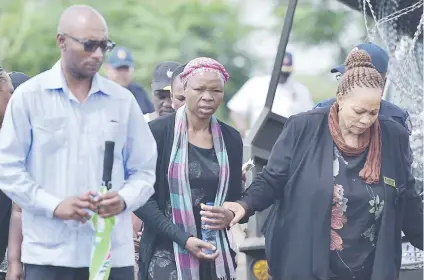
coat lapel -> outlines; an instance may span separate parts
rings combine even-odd
[[[313,157],[320,161],[314,164],[319,167],[318,171],[319,176],[319,180],[314,187],[318,188],[314,196],[312,208],[315,216],[312,220],[313,222],[313,231],[312,270],[315,277],[321,280],[327,280],[329,277],[329,259],[330,237],[330,224],[332,201],[334,189],[333,184],[333,149],[334,147],[333,140],[329,131],[328,125],[323,125],[316,135],[317,141],[315,141],[317,144],[315,151],[320,155]]]
[[[373,270],[371,280],[393,280],[400,262],[393,259],[396,254],[396,247],[400,247],[400,243],[395,245],[397,239],[396,234],[400,237],[400,233],[396,229],[396,212],[399,189],[403,188],[401,182],[397,181],[396,166],[393,161],[400,158],[392,147],[397,146],[382,127],[382,137],[385,141],[382,141],[382,163],[380,179],[384,186],[384,199],[385,203],[379,231],[374,260]]]

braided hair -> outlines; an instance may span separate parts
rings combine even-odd
[[[350,52],[345,61],[346,72],[343,75],[339,84],[337,91],[337,97],[341,97],[347,94],[355,87],[384,88],[384,81],[381,75],[375,68],[369,55],[365,51],[361,50],[354,50]]]

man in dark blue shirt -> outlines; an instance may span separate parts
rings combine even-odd
[[[386,75],[388,67],[389,59],[387,52],[377,45],[372,43],[364,43],[356,46],[353,50],[357,50],[357,49],[365,51],[368,53],[377,71],[382,75],[384,80],[386,80]],[[391,118],[406,128],[410,135],[412,132],[412,127],[408,112],[389,102],[384,100],[382,100],[379,113],[380,114]],[[336,100],[336,98],[332,98],[323,101],[317,104],[314,108],[328,107],[332,105]],[[331,69],[331,73],[338,73],[337,77],[338,79],[344,74],[345,70],[345,66],[341,65]]]
[[[106,66],[106,70],[108,78],[112,80],[131,91],[135,97],[144,115],[154,112],[154,107],[151,101],[149,100],[147,92],[139,85],[132,82],[132,74],[134,70],[134,60],[131,51],[127,48],[120,46],[116,46],[113,50],[108,57]]]

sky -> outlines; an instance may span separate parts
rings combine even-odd
[[[244,45],[248,48],[247,51],[260,58],[264,63],[253,70],[253,75],[269,74],[271,73],[278,45],[280,34],[276,34],[274,26],[283,20],[272,15],[273,9],[273,0],[244,0],[241,6],[241,21],[257,27],[263,27],[258,31],[253,33]],[[289,41],[287,51],[292,52],[294,57],[294,65],[297,72],[304,75],[314,75],[314,74],[328,71],[335,66],[333,57],[336,49],[335,46],[328,45],[312,46],[303,48]],[[352,48],[355,44],[354,42],[359,40],[359,32],[346,31],[347,40],[352,41]],[[234,2],[239,0],[227,0]]]

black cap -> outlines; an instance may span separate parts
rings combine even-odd
[[[293,71],[293,57],[292,53],[288,52],[286,52],[284,58],[281,70],[281,72],[288,73],[294,72]]]
[[[174,70],[182,64],[179,63],[170,61],[166,61],[166,62],[161,63],[156,66],[153,75],[152,84],[151,86],[153,91],[160,90],[170,90],[171,88],[171,80]]]
[[[16,90],[17,87],[23,83],[30,79],[30,77],[21,72],[11,72],[10,71],[9,76],[11,79],[12,84],[14,89]]]

